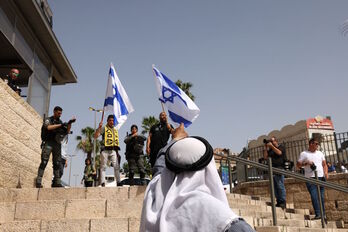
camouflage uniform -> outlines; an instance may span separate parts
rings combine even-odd
[[[125,155],[128,162],[129,172],[129,180],[130,178],[132,184],[134,176],[134,175],[136,168],[138,168],[141,180],[145,177],[144,161],[143,152],[144,143],[146,139],[146,137],[142,135],[138,135],[134,136],[130,135],[125,138],[124,142],[126,143],[126,151]]]
[[[47,128],[49,125],[64,124],[60,119],[56,119],[52,116],[46,119],[45,119],[42,130],[46,130],[45,133],[47,133],[46,138],[42,142],[42,146],[41,161],[40,165],[38,169],[38,174],[36,180],[36,187],[42,187],[42,178],[44,174],[45,169],[49,160],[51,152],[53,156],[53,173],[54,179],[53,177],[52,187],[61,187],[60,171],[61,155],[61,144],[57,137],[57,129],[49,131]]]

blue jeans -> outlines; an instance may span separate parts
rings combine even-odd
[[[312,203],[315,213],[315,215],[316,217],[320,217],[320,202],[318,196],[317,190],[317,186],[315,184],[307,183],[306,184],[307,188],[310,194]],[[324,198],[324,187],[320,187],[320,193],[322,201],[322,204],[324,216],[325,216]],[[324,177],[320,177],[317,179],[324,181],[325,181],[325,179]]]
[[[284,175],[274,175],[273,178],[274,184],[275,196],[277,200],[277,204],[285,204],[286,202],[286,192],[284,184]]]
[[[232,223],[229,229],[224,232],[255,232],[255,231],[249,224],[244,221],[244,219],[240,218],[240,219]]]

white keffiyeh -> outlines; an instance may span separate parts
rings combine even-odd
[[[193,172],[184,172],[177,174],[166,168],[150,182],[147,187],[143,204],[140,231],[153,232],[161,231],[164,232],[189,232],[193,231],[206,232],[224,231],[228,228],[231,222],[238,217],[229,207],[226,195],[216,169],[214,158],[213,157],[209,164],[201,170]],[[175,143],[172,147],[169,153],[173,159],[177,159],[182,156],[195,154],[205,152],[202,148],[203,143],[195,138],[185,138]],[[190,159],[186,156],[183,163]],[[188,139],[195,140],[188,143]],[[197,160],[196,156],[191,160]]]

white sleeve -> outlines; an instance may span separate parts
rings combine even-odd
[[[299,160],[298,158],[298,162],[301,162],[305,160],[306,159],[306,155],[303,151],[300,155]]]
[[[68,144],[68,135],[66,135],[63,140],[61,146],[61,157],[65,159],[68,159],[68,155],[67,151],[68,147],[67,142]]]

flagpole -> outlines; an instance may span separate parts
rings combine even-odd
[[[156,83],[156,73],[155,75],[154,69],[155,65],[153,63],[152,65],[152,69],[155,80],[155,85]],[[162,101],[160,101],[162,109],[162,112],[165,112],[164,107],[164,105]]]
[[[101,120],[101,122],[103,122],[104,114],[104,110],[105,112],[104,106],[103,108]]]

